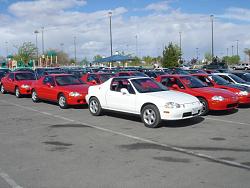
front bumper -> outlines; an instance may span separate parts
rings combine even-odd
[[[250,104],[250,95],[246,95],[248,96],[239,96],[239,104]]]
[[[185,108],[170,109],[164,108],[166,107],[162,107],[158,110],[160,110],[161,118],[163,120],[176,120],[187,119],[195,117],[199,115],[202,109],[202,104],[195,105],[189,104],[191,105],[185,105]]]
[[[31,95],[31,87],[29,88],[20,88],[19,91],[21,95]]]
[[[85,98],[86,94],[82,94],[81,96],[74,97],[68,96],[68,97],[67,101],[68,105],[80,105],[87,104],[86,99]]]
[[[225,98],[225,100],[221,101],[214,101],[212,100],[208,101],[209,110],[227,110],[234,109],[238,107],[239,101],[238,97],[233,97],[231,98]]]

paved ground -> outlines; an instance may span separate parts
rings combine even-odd
[[[205,117],[200,117],[195,119],[175,122],[164,122],[161,128],[155,129],[148,129],[141,123],[139,118],[109,112],[101,117],[94,117],[90,115],[86,107],[62,110],[54,104],[46,103],[35,104],[28,98],[17,99],[12,95],[0,95],[0,188],[86,188],[99,187],[103,188],[136,187],[207,188],[223,188],[228,187],[249,188],[250,182],[250,107],[244,107],[229,113],[212,113]]]

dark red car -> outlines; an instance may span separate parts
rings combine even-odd
[[[198,98],[203,105],[203,109],[202,110],[201,115],[205,115],[210,110],[226,110],[233,109],[237,107],[239,102],[238,96],[232,92],[222,89],[215,88],[209,87],[200,81],[200,80],[193,76],[187,75],[162,75],[164,76],[159,76],[157,77],[157,81],[162,83],[164,85],[170,89],[190,94]]]
[[[81,79],[81,80],[89,85],[94,85],[101,84],[106,81],[110,78],[114,76],[114,74],[110,73],[88,73],[84,75],[83,75]]]
[[[225,89],[234,93],[238,96],[240,105],[241,104],[249,104],[250,102],[250,88],[246,86],[243,86],[231,83],[217,75],[198,74],[197,74],[193,74],[193,76],[197,77],[199,80],[211,87],[219,88],[221,89]]]
[[[15,94],[17,98],[19,98],[23,95],[30,95],[31,93],[31,86],[35,80],[35,76],[33,73],[29,72],[23,72],[19,71],[21,72],[11,72],[1,79],[1,93],[3,93],[3,94],[7,92],[13,93]]]
[[[44,100],[48,101],[57,102],[60,107],[64,109],[71,105],[81,105],[86,104],[85,97],[85,96],[88,92],[88,87],[90,87],[81,80],[75,76],[70,74],[50,74],[52,75],[47,75],[43,77],[42,77],[38,80],[32,85],[32,98],[33,102],[39,102],[40,100]]]

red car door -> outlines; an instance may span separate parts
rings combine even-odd
[[[3,86],[5,86],[5,90],[10,92],[14,92],[14,89],[15,87],[13,83],[14,83],[14,73],[10,73],[8,77],[7,77],[5,81],[5,85]]]
[[[40,91],[39,93],[41,98],[46,100],[55,101],[55,99],[54,95],[55,91],[54,92],[55,88],[54,89],[55,85],[55,82],[53,77],[51,76],[45,76],[41,84],[40,85],[39,91]]]

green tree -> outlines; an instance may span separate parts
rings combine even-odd
[[[33,43],[29,42],[25,42],[18,48],[18,52],[17,55],[14,56],[14,59],[18,61],[23,61],[25,65],[27,65],[29,61],[35,59],[36,57],[36,53],[37,49],[35,45]]]
[[[137,57],[133,57],[135,58],[129,63],[129,66],[140,66],[141,64],[141,59],[140,58],[136,56]]]
[[[100,60],[98,59],[102,59],[102,56],[98,54],[94,56],[93,59],[95,61]]]
[[[168,68],[175,67],[179,65],[178,61],[181,55],[181,53],[180,49],[176,44],[175,46],[172,42],[170,43],[169,44],[167,48],[165,45],[165,48],[163,52],[162,65],[164,68]]]
[[[206,52],[204,55],[204,57],[206,61],[210,61],[211,63],[212,59],[212,54],[210,52]]]
[[[232,56],[224,56],[222,59],[223,61],[230,65],[237,64],[240,62],[240,56],[236,55]]]
[[[80,66],[86,65],[86,66],[90,64],[90,63],[86,57],[81,61],[80,62]]]
[[[245,48],[244,52],[249,58],[249,63],[250,61],[250,49],[249,48]]]

